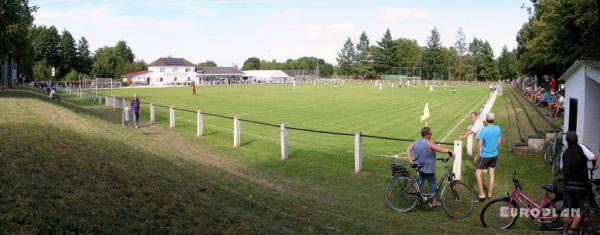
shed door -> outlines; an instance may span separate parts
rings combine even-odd
[[[570,98],[569,103],[569,118],[568,131],[576,131],[577,127],[577,121],[578,113],[577,115],[578,109],[578,100],[573,98]]]

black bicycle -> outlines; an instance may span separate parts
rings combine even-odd
[[[411,176],[406,167],[393,163],[391,165],[393,176],[389,179],[384,191],[384,198],[388,207],[398,212],[408,212],[414,209],[418,205],[425,205],[429,203],[439,194],[441,199],[441,205],[445,213],[452,218],[464,218],[468,216],[472,213],[474,202],[474,197],[471,189],[463,182],[456,179],[453,173],[449,173],[447,163],[452,155],[449,151],[449,157],[441,158],[436,158],[444,163],[444,171],[440,181],[440,186],[434,193],[424,193],[422,190],[423,182],[421,179],[419,170],[423,165],[410,164],[416,170],[416,177]],[[442,186],[447,179],[448,183]],[[440,194],[440,188],[442,189]]]
[[[552,173],[556,176],[560,171],[560,158],[562,151],[564,145],[562,140],[565,133],[561,131],[561,132],[557,133],[555,137],[551,140],[546,143],[544,158],[544,160],[546,164],[552,164]]]

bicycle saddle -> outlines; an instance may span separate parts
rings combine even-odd
[[[540,187],[542,187],[542,188],[551,193],[556,193],[556,187],[552,184],[547,184]]]

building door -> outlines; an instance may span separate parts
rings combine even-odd
[[[569,103],[569,118],[568,131],[576,131],[577,127],[578,107],[578,100],[574,98],[570,98]]]

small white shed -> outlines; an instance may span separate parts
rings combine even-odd
[[[558,79],[565,81],[565,89],[564,122],[563,131],[576,131],[579,138],[579,142],[588,146],[598,156],[600,156],[600,61],[578,60]]]

